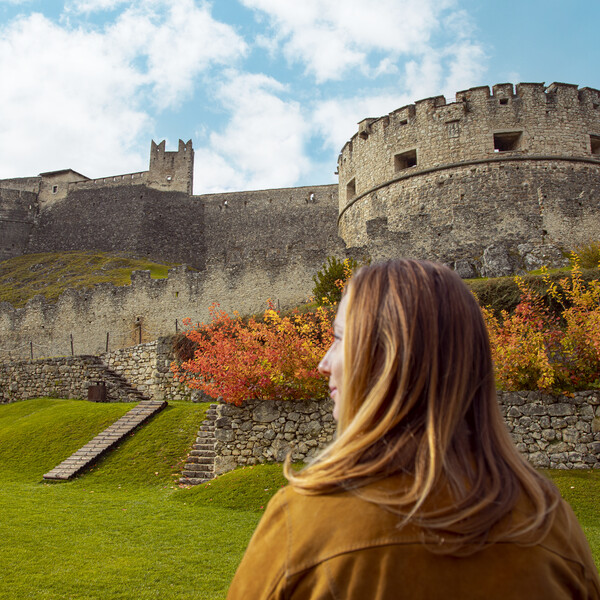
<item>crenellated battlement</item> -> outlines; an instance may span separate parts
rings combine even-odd
[[[365,139],[373,133],[383,132],[391,125],[401,126],[405,124],[413,123],[417,120],[429,118],[434,122],[449,116],[459,118],[464,114],[474,112],[485,107],[487,117],[496,106],[501,117],[501,108],[518,103],[520,109],[533,112],[545,110],[548,105],[560,105],[565,108],[589,111],[590,118],[599,118],[595,111],[600,109],[600,90],[588,87],[578,88],[578,85],[555,82],[547,86],[543,83],[524,83],[516,84],[506,83],[493,85],[490,91],[490,86],[479,86],[457,92],[455,101],[449,103],[443,95],[417,100],[414,104],[406,105],[378,118],[367,118],[360,122],[357,133],[347,142],[342,151],[342,156],[358,137]]]
[[[599,139],[600,135],[600,90],[557,82],[547,86],[542,83],[502,83],[491,86],[481,86],[458,92],[455,101],[448,103],[444,96],[434,96],[397,109],[379,118],[367,118],[359,123],[357,132],[344,146],[338,160],[338,170],[340,178],[340,212],[354,199],[369,190],[412,172],[459,163],[506,158],[509,154],[523,156],[555,156],[578,157],[600,161]]]

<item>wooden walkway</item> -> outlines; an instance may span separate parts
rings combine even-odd
[[[83,469],[91,464],[120,441],[128,434],[155,414],[167,406],[167,401],[159,401],[145,400],[138,404],[121,418],[57,466],[42,476],[48,480],[68,480],[74,476]]]

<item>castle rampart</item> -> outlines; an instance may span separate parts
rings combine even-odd
[[[147,183],[148,175],[148,171],[141,171],[143,172],[138,172],[120,175],[99,178],[69,183],[68,189],[69,193],[77,190],[88,189],[92,189],[102,187],[114,187],[126,185],[138,185]]]
[[[198,270],[171,269],[168,279],[151,279],[147,271],[133,274],[131,286],[116,287],[109,284],[100,284],[89,290],[68,290],[53,304],[38,296],[20,309],[0,303],[0,354],[28,358],[34,343],[34,357],[68,355],[71,351],[70,340],[73,335],[75,354],[98,354],[106,349],[106,335],[109,334],[109,350],[129,346],[175,332],[176,322],[188,317],[198,322],[209,318],[208,307],[218,301],[224,310],[246,313],[263,312],[269,298],[285,309],[307,299],[314,285],[312,277],[330,254],[343,255],[344,249],[336,234],[337,185],[270,190],[189,197],[185,194],[160,192],[143,186],[76,191],[41,215],[29,251],[38,252],[89,249],[110,251],[114,249],[167,262],[185,262]]]
[[[367,119],[360,123],[358,131],[344,147],[339,159],[339,233],[348,245],[373,247],[375,258],[386,258],[385,247],[398,254],[449,261],[480,256],[484,248],[491,243],[503,243],[510,248],[518,242],[551,243],[568,246],[597,237],[600,229],[600,218],[596,200],[600,176],[600,91],[566,84],[526,84],[499,84],[492,88],[480,87],[457,93],[455,102],[448,104],[442,96],[422,100],[377,119]]]

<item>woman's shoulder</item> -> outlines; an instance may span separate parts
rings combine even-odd
[[[410,525],[400,528],[401,517],[361,498],[351,491],[343,491],[319,494],[304,494],[296,490],[290,485],[279,492],[274,499],[274,511],[285,515],[288,544],[288,554],[295,570],[301,570],[325,561],[334,556],[384,545],[420,543],[421,536],[418,530]]]
[[[535,596],[541,587],[548,592],[548,597],[562,598],[573,591],[591,598],[600,597],[598,574],[586,538],[571,508],[561,499],[554,509],[553,524],[545,538],[531,546],[515,542],[489,543],[472,555],[460,557],[432,552],[423,542],[423,531],[409,524],[401,527],[401,517],[359,497],[351,492],[305,495],[288,486],[281,491],[276,502],[285,521],[288,563],[287,572],[289,577],[327,564],[328,572],[335,573],[351,567],[356,573],[364,568],[365,574],[385,563],[396,565],[387,576],[405,583],[416,573],[420,573],[420,581],[414,593],[430,585],[432,592],[446,585],[458,586],[466,575],[495,599],[494,590],[508,591],[513,584],[521,584]]]

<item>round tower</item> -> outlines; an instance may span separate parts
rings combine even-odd
[[[509,255],[525,244],[536,246],[552,244],[565,249],[600,238],[600,91],[567,84],[520,83],[514,89],[512,84],[478,87],[457,93],[455,102],[448,104],[443,96],[425,99],[376,119],[368,118],[359,123],[359,130],[343,148],[338,160],[339,182],[339,208],[338,231],[348,246],[366,248],[374,259],[408,256],[453,262],[463,259],[479,259],[488,246],[502,244]]]

